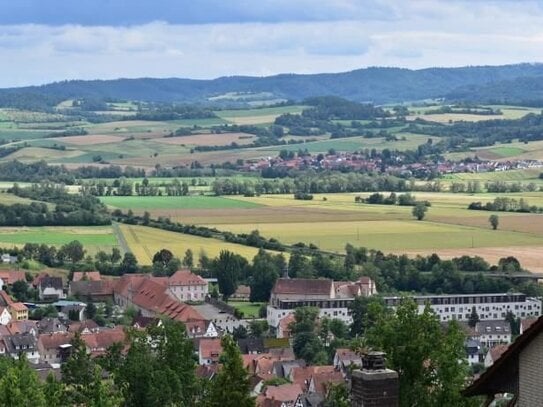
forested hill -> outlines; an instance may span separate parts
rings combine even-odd
[[[543,64],[519,64],[517,65],[468,67],[456,68],[434,68],[415,70],[396,68],[367,68],[344,73],[300,75],[294,74],[284,74],[267,77],[224,77],[212,80],[168,79],[154,79],[150,78],[82,81],[67,81],[38,86],[0,90],[0,105],[5,105],[7,100],[32,96],[39,99],[52,102],[71,98],[120,99],[166,102],[206,102],[210,97],[223,95],[232,92],[268,93],[275,97],[293,100],[301,100],[308,97],[323,95],[334,95],[357,101],[373,102],[378,104],[441,97],[448,95],[463,97],[474,96],[473,90],[484,89],[487,94],[491,94],[495,83],[502,87],[521,78],[531,81],[543,81]]]
[[[454,101],[459,101],[479,103],[506,104],[514,104],[526,106],[543,107],[543,76],[535,77],[520,77],[510,80],[506,80],[478,85],[469,85],[458,88],[446,95],[446,99]]]

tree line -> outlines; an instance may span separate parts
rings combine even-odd
[[[517,199],[506,197],[497,197],[493,200],[495,201],[483,203],[479,201],[470,203],[467,209],[474,210],[497,211],[504,212],[536,213],[543,213],[543,208],[535,205],[529,205],[528,201],[523,198]]]
[[[145,177],[145,171],[128,166],[123,168],[119,166],[113,165],[99,167],[95,166],[83,166],[76,169],[69,169],[62,165],[59,166],[49,165],[44,160],[33,163],[23,163],[17,160],[13,160],[4,163],[0,163],[0,178],[5,181],[9,181],[39,183],[45,180],[50,182],[61,183],[68,185],[75,185],[79,179],[105,178],[138,177]]]

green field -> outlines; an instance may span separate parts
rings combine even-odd
[[[60,246],[75,240],[81,241],[88,253],[94,253],[100,250],[108,250],[117,245],[117,240],[110,226],[101,226],[97,227],[0,227],[0,246],[4,247],[12,245],[23,245],[26,243],[33,243]]]
[[[357,137],[342,138],[288,145],[289,146],[276,146],[264,148],[264,151],[278,151],[285,149],[289,151],[307,150],[311,153],[326,152],[332,149],[339,151],[346,151],[351,152],[374,148],[377,150],[389,149],[402,150],[416,149],[420,144],[424,144],[430,137],[423,135],[404,133],[399,133],[395,135],[400,140],[394,141],[387,141],[384,137],[366,138],[361,136]],[[405,136],[405,140],[401,139]]]
[[[443,177],[443,180],[448,181],[477,181],[484,182],[491,181],[514,182],[526,182],[543,183],[543,179],[539,178],[540,173],[543,173],[543,168],[529,168],[531,169],[526,169],[503,171],[472,173],[462,173],[448,174]]]
[[[239,208],[254,208],[260,206],[258,203],[248,202],[229,198],[210,196],[181,196],[177,197],[161,196],[146,197],[134,196],[125,197],[117,196],[101,197],[102,202],[111,207],[122,209],[144,210],[159,209],[216,209]]]
[[[259,318],[259,308],[265,303],[258,303],[242,302],[228,301],[228,305],[232,306],[240,311],[244,313],[244,318]]]

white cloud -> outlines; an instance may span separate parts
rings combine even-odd
[[[170,24],[158,21],[140,25],[126,26],[39,25],[33,24],[0,26],[0,86],[5,87],[79,78],[84,79],[150,76],[208,78],[227,75],[265,75],[288,72],[310,73],[343,71],[369,66],[400,66],[414,68],[433,66],[452,66],[543,61],[543,9],[535,2],[481,1],[416,1],[380,0],[379,13],[367,13],[352,0],[342,0],[336,3],[335,15],[344,19],[325,21],[321,13],[310,10],[314,20],[307,19],[302,22],[255,22],[220,24]]]

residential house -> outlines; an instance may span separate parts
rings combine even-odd
[[[476,322],[475,331],[481,344],[488,348],[492,347],[499,344],[507,344],[511,343],[512,336],[511,331],[510,322],[503,320],[486,320]]]
[[[71,350],[71,342],[76,334],[72,332],[56,332],[58,333],[41,334],[38,338],[38,347],[42,361],[54,365],[62,363],[69,357]],[[93,357],[104,355],[109,347],[116,343],[124,344],[126,340],[126,334],[122,326],[118,326],[114,328],[106,328],[96,331],[81,334],[81,339],[85,344],[87,352]]]
[[[487,368],[494,364],[494,362],[500,358],[503,353],[508,349],[508,345],[504,344],[500,344],[492,347],[488,350],[485,356],[484,360],[484,364],[485,368]]]
[[[9,335],[22,334],[29,334],[37,338],[39,332],[38,325],[38,321],[27,320],[15,321],[13,320],[5,326]]]
[[[230,300],[241,301],[249,301],[250,299],[251,290],[250,286],[246,285],[239,285],[234,293],[230,298],[232,299]]]
[[[34,364],[39,362],[40,357],[39,352],[37,346],[37,342],[36,337],[29,333],[25,333],[23,334],[17,334],[5,336],[3,338],[6,350],[6,354],[16,359],[22,354],[25,354],[26,358],[29,362]]]
[[[40,356],[40,361],[48,363],[54,366],[65,362],[71,354],[71,342],[74,336],[72,333],[66,332],[57,332],[55,333],[48,333],[40,334],[38,338],[37,345]]]
[[[360,355],[354,351],[350,349],[346,348],[337,348],[334,357],[333,361],[333,365],[337,371],[341,371],[344,375],[348,375],[353,368],[362,368],[362,359]]]
[[[222,349],[221,340],[218,338],[200,338],[198,346],[198,357],[200,365],[218,364],[220,355],[222,353]]]
[[[58,300],[67,298],[64,292],[63,287],[62,277],[43,277],[39,283],[38,288],[38,293],[40,300]]]
[[[512,398],[509,403],[510,406],[543,406],[543,387],[540,382],[543,375],[543,318],[539,318],[536,322],[514,341],[500,357],[476,380],[462,393],[466,396],[487,396],[486,405],[491,405],[498,395],[511,394]]]
[[[9,305],[12,315],[12,319],[16,321],[23,321],[28,319],[28,307],[22,303],[20,302],[13,302],[13,303]]]
[[[11,315],[11,321],[20,321],[28,319],[28,309],[23,303],[14,301],[4,290],[0,290],[0,306],[7,308]]]
[[[167,284],[170,291],[177,300],[184,302],[203,302],[208,293],[208,282],[200,276],[193,273],[189,270],[179,270],[167,279]]]
[[[468,366],[472,366],[475,364],[481,363],[482,359],[483,351],[483,346],[478,340],[467,338],[464,345],[466,351]]]

